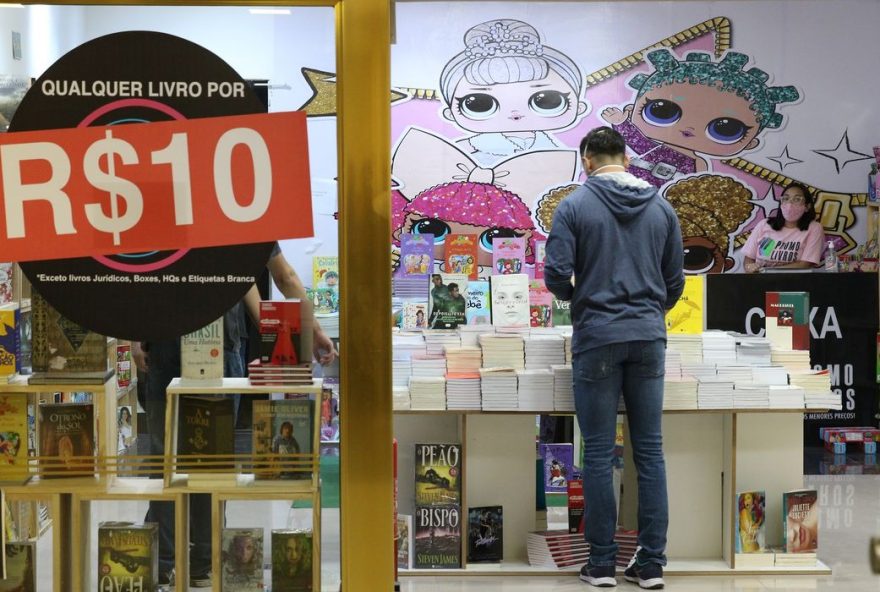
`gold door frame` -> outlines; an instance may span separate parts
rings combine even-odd
[[[391,341],[390,316],[391,306],[390,265],[390,25],[392,0],[260,0],[171,1],[25,0],[22,4],[76,5],[109,5],[334,7],[336,16],[337,96],[337,145],[340,224],[339,245],[341,281],[340,334],[342,353],[340,360],[341,389],[344,394],[340,426],[341,548],[342,592],[381,592],[393,590],[395,556],[393,542],[392,426],[390,345]]]

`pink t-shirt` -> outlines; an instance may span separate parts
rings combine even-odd
[[[764,267],[775,267],[801,261],[817,264],[819,263],[824,244],[824,232],[822,226],[817,222],[811,222],[807,230],[801,230],[797,227],[791,228],[784,227],[778,230],[773,230],[766,219],[758,223],[753,230],[742,251],[744,256],[753,259]]]

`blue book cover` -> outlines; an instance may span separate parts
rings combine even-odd
[[[8,303],[0,306],[0,343],[0,376],[8,376],[21,371],[21,355],[19,326],[20,322],[20,311],[17,303]]]
[[[539,444],[539,450],[540,456],[543,461],[544,477],[544,487],[546,492],[558,492],[563,493],[567,492],[568,483],[573,477],[572,473],[573,467],[573,445],[569,443]]]

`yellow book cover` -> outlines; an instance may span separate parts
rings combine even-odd
[[[27,394],[22,393],[18,394],[0,394],[0,481],[20,481],[26,479],[28,475],[27,439],[28,431],[27,404]]]
[[[676,304],[666,315],[666,325],[668,333],[701,334],[704,330],[705,275],[686,275],[685,280],[685,285],[682,295]]]

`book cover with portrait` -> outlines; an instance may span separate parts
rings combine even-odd
[[[264,533],[262,528],[223,528],[221,534],[221,592],[262,592],[264,588],[263,553],[263,545]]]
[[[445,238],[443,270],[445,273],[458,274],[464,274],[469,279],[474,280],[478,279],[479,269],[478,262],[478,250],[477,235],[471,234],[449,234]]]
[[[529,326],[529,277],[525,274],[513,274],[509,275],[494,275],[490,277],[491,287],[491,301],[492,323],[497,327],[519,326],[524,327]]]
[[[314,401],[307,399],[288,399],[284,400],[257,400],[253,402],[253,432],[252,439],[254,455],[260,457],[255,462],[254,472],[257,479],[310,479],[312,475],[313,463],[308,462],[314,453],[313,440],[314,436],[315,406]]]
[[[493,266],[492,275],[505,275],[523,273],[525,264],[526,242],[525,237],[497,237],[492,239]]]

